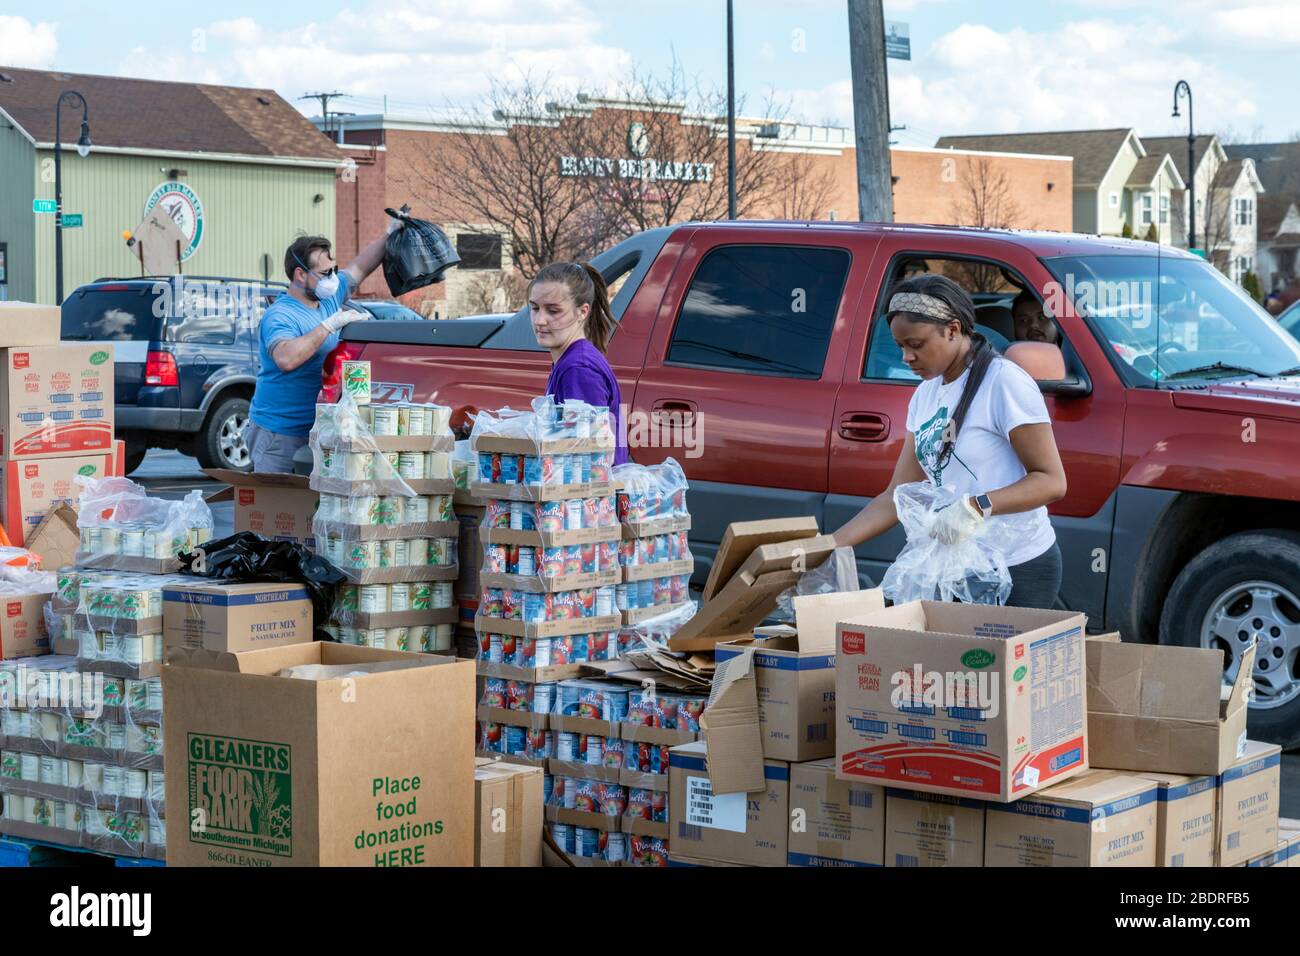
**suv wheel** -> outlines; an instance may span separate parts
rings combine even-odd
[[[222,400],[208,417],[204,432],[196,437],[196,457],[203,468],[223,468],[248,472],[252,470],[251,455],[243,437],[249,420],[249,401],[241,397],[233,397]]]
[[[149,449],[148,444],[128,439],[126,443],[124,469],[124,475],[131,475],[143,462]]]
[[[1300,534],[1282,530],[1237,533],[1215,543],[1194,557],[1176,578],[1164,604],[1159,627],[1160,643],[1220,649],[1225,652],[1225,681],[1234,678],[1243,652],[1253,640],[1258,642],[1249,723],[1251,737],[1281,744],[1285,748],[1300,745]]]

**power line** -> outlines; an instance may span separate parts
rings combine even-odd
[[[319,101],[321,105],[323,133],[329,135],[329,115],[328,105],[330,99],[343,97],[347,95],[339,91],[333,91],[331,92],[321,92],[309,93],[299,97],[300,100],[311,99],[315,99]]]

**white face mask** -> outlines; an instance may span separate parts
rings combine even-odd
[[[314,290],[314,295],[317,300],[329,299],[336,295],[339,289],[340,281],[337,273],[332,273],[329,275],[319,279]]]

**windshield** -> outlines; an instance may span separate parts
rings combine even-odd
[[[1052,299],[1071,301],[1109,347],[1130,384],[1151,386],[1166,382],[1199,382],[1232,377],[1263,377],[1295,373],[1300,366],[1300,343],[1282,330],[1277,322],[1242,290],[1205,261],[1163,256],[1110,256],[1066,257],[1044,260],[1058,283],[1048,290],[1048,307],[1059,316],[1061,307]]]
[[[148,286],[129,287],[119,285],[115,287],[86,287],[78,290],[61,305],[61,338],[66,341],[156,341],[159,322],[154,313],[155,296]]]

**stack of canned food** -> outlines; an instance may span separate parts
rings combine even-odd
[[[415,567],[451,567],[457,564],[458,538],[429,538],[425,537],[377,540],[351,540],[331,535],[326,537],[324,555],[328,561],[342,569],[362,571],[372,569]]]
[[[512,545],[489,543],[484,546],[483,572],[509,574],[527,577],[554,577],[614,571],[620,567],[616,541],[541,548],[525,545]]]
[[[341,643],[381,649],[429,653],[444,653],[452,649],[454,637],[454,624],[448,623],[370,628],[351,627],[333,623],[326,626],[326,631],[336,640]]]
[[[352,415],[375,436],[398,437],[438,436],[451,434],[449,425],[451,412],[450,407],[424,403],[341,404],[329,403],[316,405],[317,412],[315,427],[319,435],[326,436],[344,433],[349,429]]]
[[[687,482],[680,466],[672,457],[659,464],[650,466],[627,463],[618,467],[615,476],[621,484],[617,497],[618,518],[622,522],[640,522],[666,518],[689,516],[686,501]]]
[[[604,451],[562,454],[525,455],[484,451],[478,454],[478,481],[484,483],[548,487],[609,482],[612,478],[614,452]]]
[[[453,582],[447,581],[365,585],[342,585],[339,589],[337,608],[346,613],[360,611],[371,615],[391,612],[424,611],[450,608],[454,606]]]
[[[609,585],[597,588],[587,588],[540,593],[506,588],[482,588],[479,613],[481,617],[534,623],[602,617],[616,613],[616,586]]]
[[[349,525],[364,527],[382,527],[435,522],[451,522],[456,520],[452,495],[391,496],[362,494],[354,495],[338,495],[322,493],[316,515],[316,525],[324,524],[328,534],[330,524]]]
[[[113,555],[163,560],[174,559],[181,551],[189,551],[211,539],[212,531],[210,527],[198,526],[180,530],[143,523],[123,523],[98,526],[81,526],[79,550],[84,555]]]
[[[614,528],[618,526],[616,506],[612,495],[539,502],[527,502],[490,499],[485,502],[483,527],[490,529],[505,529],[521,531],[535,531],[551,533],[599,528]]]
[[[347,451],[328,447],[321,447],[318,476],[349,481],[370,481],[390,479],[395,476],[409,480],[448,480],[452,478],[451,457],[450,452],[423,452],[419,451],[391,452]]]

